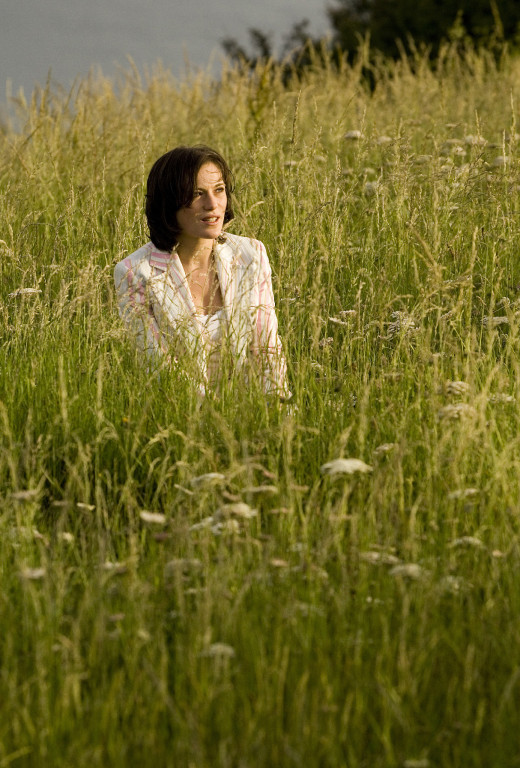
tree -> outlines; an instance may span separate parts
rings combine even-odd
[[[335,32],[335,43],[344,50],[353,51],[358,47],[360,37],[369,35],[372,47],[391,57],[400,56],[402,47],[410,53],[411,44],[428,46],[434,56],[442,41],[453,37],[454,31],[466,35],[478,45],[489,45],[494,42],[510,41],[517,46],[520,39],[520,2],[516,0],[336,0],[337,6],[329,9],[328,13]]]

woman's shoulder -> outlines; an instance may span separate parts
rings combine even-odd
[[[115,276],[125,274],[129,271],[136,272],[144,271],[146,273],[150,271],[150,259],[154,251],[153,243],[149,242],[138,249],[134,252],[126,256],[115,265]]]
[[[256,239],[237,235],[226,232],[224,245],[233,253],[234,261],[239,261],[246,265],[254,262],[257,263],[262,261],[265,257],[266,252],[265,247],[262,242]]]

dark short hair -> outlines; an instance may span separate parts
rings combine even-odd
[[[178,210],[191,204],[194,198],[198,173],[201,167],[207,163],[213,163],[220,169],[227,194],[227,205],[224,217],[224,224],[234,217],[231,201],[231,194],[233,190],[233,181],[231,172],[225,160],[219,153],[205,145],[190,146],[178,146],[160,157],[152,167],[147,180],[146,213],[151,240],[158,249],[169,252],[176,246],[181,230],[178,225],[176,215]]]

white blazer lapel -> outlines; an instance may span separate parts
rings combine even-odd
[[[186,278],[182,264],[177,254],[170,254],[159,251],[153,251],[150,257],[150,264],[152,271],[148,284],[154,313],[161,327],[169,329],[172,337],[181,333],[187,344],[192,354],[200,353],[200,329],[196,316],[196,310]]]
[[[226,242],[217,245],[215,251],[215,260],[228,324],[229,336],[232,348],[237,360],[242,362],[246,358],[252,337],[253,311],[252,304],[255,281],[254,269],[248,259],[244,259],[239,247],[233,242],[232,237],[227,236]]]

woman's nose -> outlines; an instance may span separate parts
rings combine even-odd
[[[216,197],[211,193],[207,193],[207,194],[205,198],[205,207],[206,209],[211,210],[216,207]]]

